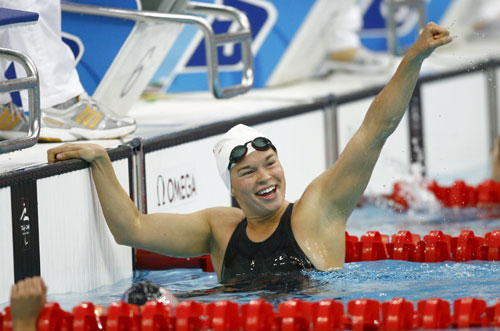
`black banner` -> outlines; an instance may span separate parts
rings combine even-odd
[[[13,239],[14,265],[14,277],[16,282],[27,277],[40,275],[39,229],[38,224],[37,191],[36,180],[28,180],[11,186],[11,199]]]
[[[417,163],[421,164],[422,173],[419,175],[425,176],[426,169],[425,154],[425,147],[423,127],[423,114],[421,98],[421,84],[416,84],[414,91],[409,103],[408,117],[409,119],[410,163]]]

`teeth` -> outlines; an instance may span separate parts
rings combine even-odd
[[[259,191],[257,194],[261,195],[269,193],[275,189],[275,186],[271,186],[273,187],[270,187],[266,189]]]

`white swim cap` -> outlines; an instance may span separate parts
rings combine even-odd
[[[221,140],[216,143],[213,149],[214,156],[215,156],[219,173],[224,183],[229,190],[231,190],[230,170],[228,169],[230,156],[232,149],[238,145],[242,145],[258,137],[267,137],[257,130],[242,124],[238,124],[225,133]],[[249,143],[247,146],[247,155],[256,150]]]

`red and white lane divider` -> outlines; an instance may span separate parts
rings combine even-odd
[[[440,202],[442,206],[450,208],[454,207],[459,208],[468,208],[472,207],[483,208],[487,208],[498,207],[500,203],[500,182],[496,182],[490,179],[484,181],[477,186],[472,186],[467,184],[462,180],[455,181],[452,186],[441,186],[435,181],[423,182],[419,187],[426,189],[434,195],[436,199]],[[383,196],[388,199],[394,202],[396,209],[405,210],[409,208],[415,198],[413,195],[412,188],[408,183],[403,181],[395,183],[391,194]]]
[[[309,302],[293,299],[280,303],[276,311],[270,303],[260,299],[241,305],[227,300],[218,301],[206,304],[193,301],[183,301],[175,308],[151,300],[141,307],[123,302],[114,302],[105,310],[90,303],[83,303],[73,308],[72,313],[63,311],[57,303],[47,303],[38,318],[37,327],[39,331],[59,331],[66,330],[83,331],[104,330],[111,331],[132,330],[193,331],[197,330],[232,331],[238,330],[255,331],[288,331],[357,330],[417,330],[482,327],[500,327],[500,299],[493,306],[488,306],[484,300],[473,298],[456,299],[453,303],[453,314],[449,301],[436,298],[419,301],[415,307],[413,303],[402,298],[395,298],[389,301],[381,302],[371,299],[359,299],[348,301],[346,311],[342,302],[326,299],[315,302]],[[10,311],[8,307],[0,315],[0,331],[12,331]]]
[[[484,238],[475,236],[473,231],[469,230],[462,230],[459,236],[455,237],[445,234],[441,231],[431,231],[421,239],[420,235],[412,233],[408,231],[400,231],[396,234],[392,235],[391,242],[388,235],[382,235],[377,231],[369,231],[359,239],[355,236],[351,236],[346,231],[346,262],[373,261],[377,260],[390,259],[417,262],[437,262],[452,261],[461,262],[473,260],[477,260],[500,261],[500,230],[495,230],[486,234]]]

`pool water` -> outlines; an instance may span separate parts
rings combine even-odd
[[[182,300],[188,299],[203,302],[222,300],[232,300],[242,305],[252,299],[261,298],[275,305],[290,298],[297,298],[309,301],[317,301],[326,298],[339,300],[345,304],[352,299],[370,298],[385,302],[395,297],[403,297],[414,302],[433,297],[437,297],[450,301],[465,297],[483,298],[489,306],[495,304],[500,297],[500,262],[478,261],[463,262],[423,263],[389,260],[347,263],[342,270],[334,272],[305,272],[296,276],[284,275],[274,275],[240,282],[236,285],[220,285],[215,274],[191,269],[180,269],[160,271],[137,271],[132,278],[125,279],[110,286],[104,286],[88,293],[50,294],[48,300],[59,302],[63,309],[70,310],[81,301],[89,301],[105,306],[121,298],[122,293],[134,282],[146,280],[161,284]],[[469,209],[454,210],[450,209],[400,213],[388,208],[372,206],[367,206],[355,210],[348,223],[347,231],[351,234],[359,237],[368,231],[375,230],[383,234],[391,235],[401,230],[408,230],[423,236],[432,230],[441,230],[445,233],[456,236],[464,229],[473,230],[476,236],[482,236],[486,233],[500,228],[500,219],[498,211]]]

